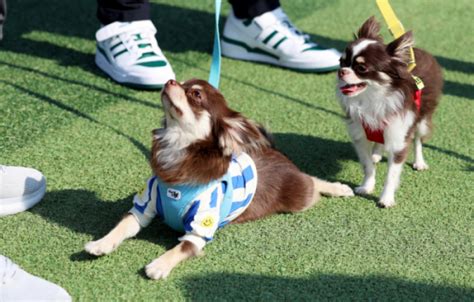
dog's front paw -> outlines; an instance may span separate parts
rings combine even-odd
[[[84,248],[87,253],[97,256],[100,256],[110,254],[116,247],[113,243],[108,240],[104,238],[101,239],[96,241],[92,241],[87,243]]]
[[[167,277],[173,268],[172,266],[167,263],[167,261],[165,261],[164,257],[159,257],[153,261],[145,267],[146,275],[151,279],[157,280],[159,279],[163,279],[167,278]]]
[[[379,207],[384,208],[389,208],[394,207],[396,203],[395,204],[395,199],[393,198],[381,197],[377,203]]]
[[[355,193],[361,195],[368,195],[374,192],[374,187],[371,187],[363,185],[355,188]]]
[[[427,170],[429,167],[424,161],[422,162],[417,162],[413,163],[413,169],[414,169],[418,171]]]
[[[347,197],[354,196],[354,193],[352,189],[347,185],[338,182],[333,184],[337,187],[335,187],[334,194],[333,196],[338,197]]]

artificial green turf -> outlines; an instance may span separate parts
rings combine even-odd
[[[94,65],[95,1],[10,0],[4,41],[0,43],[0,164],[35,166],[48,178],[48,192],[40,204],[26,213],[0,218],[0,251],[30,272],[60,284],[78,301],[213,300],[328,300],[474,300],[473,253],[473,160],[474,42],[473,4],[469,1],[391,0],[406,28],[414,30],[417,45],[432,52],[443,66],[446,83],[443,98],[435,117],[436,131],[424,149],[430,168],[427,172],[416,172],[406,165],[395,209],[379,210],[374,202],[381,190],[386,170],[386,162],[379,164],[376,194],[369,198],[333,199],[324,198],[320,204],[304,213],[280,215],[247,224],[229,226],[218,232],[214,242],[206,247],[206,255],[178,266],[166,281],[150,281],[144,276],[143,267],[177,242],[177,235],[157,221],[134,239],[127,241],[112,255],[95,260],[82,252],[84,243],[105,234],[131,206],[132,197],[149,175],[148,160],[151,130],[159,126],[162,115],[158,92],[139,91],[120,86],[105,77]],[[306,74],[258,64],[223,59],[221,89],[233,108],[266,125],[274,134],[278,146],[304,171],[328,179],[356,185],[362,180],[362,174],[341,119],[341,111],[334,96],[335,74]],[[157,26],[159,42],[180,80],[196,77],[207,79],[213,35],[213,1],[160,0],[152,3],[153,20]],[[294,22],[318,41],[341,50],[363,21],[371,15],[381,18],[374,1],[283,0],[283,6]],[[225,3],[222,22],[229,7]],[[384,36],[390,38],[384,26]]]

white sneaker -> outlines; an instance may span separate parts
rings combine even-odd
[[[33,302],[44,301],[61,301],[68,302],[72,300],[68,293],[62,288],[57,285],[28,273],[23,270],[6,257],[0,255],[0,301],[10,302],[17,301],[29,301]]]
[[[324,72],[338,69],[341,53],[334,49],[326,49],[315,43],[311,42],[309,36],[304,34],[293,25],[281,8],[276,9],[263,14],[251,20],[241,19],[237,19],[232,10],[227,18],[222,37],[222,51],[223,55],[231,58],[267,63],[291,69],[308,72]]]
[[[46,180],[42,173],[34,169],[29,168],[5,166],[0,166],[0,217],[20,212],[30,208],[39,202],[45,194],[46,188]]]
[[[157,31],[153,24],[149,19],[144,21],[124,22],[115,22],[101,28],[96,32],[97,47],[95,59],[96,65],[113,79],[119,83],[139,88],[150,89],[160,89],[169,79],[175,79],[175,75],[170,65],[158,45],[155,35]]]

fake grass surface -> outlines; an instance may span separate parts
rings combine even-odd
[[[4,41],[0,42],[0,164],[32,166],[42,171],[48,179],[48,191],[41,203],[29,211],[0,219],[0,251],[30,272],[61,285],[78,301],[221,300],[428,300],[474,300],[473,255],[473,160],[474,42],[473,4],[469,1],[393,0],[392,5],[407,29],[414,29],[417,46],[431,51],[443,66],[445,81],[444,95],[434,119],[436,127],[433,138],[425,146],[425,155],[431,170],[419,173],[405,166],[395,208],[384,211],[374,206],[387,170],[385,161],[378,165],[377,190],[372,197],[322,199],[320,204],[304,213],[279,215],[247,224],[229,226],[218,232],[214,241],[205,248],[205,255],[178,266],[165,281],[150,281],[145,276],[143,267],[176,243],[178,235],[156,221],[135,238],[126,242],[113,254],[96,260],[82,252],[85,243],[107,233],[131,206],[133,196],[149,175],[148,160],[152,129],[159,127],[162,115],[158,92],[143,92],[120,86],[103,76],[93,63],[95,47],[94,35],[98,25],[95,16],[95,1],[10,0]],[[343,124],[341,111],[334,96],[335,74],[304,74],[263,65],[223,59],[221,90],[233,108],[266,125],[274,134],[277,145],[305,172],[327,179],[357,185],[362,179],[362,173]],[[207,79],[213,35],[213,1],[162,1],[152,2],[152,18],[158,29],[158,40],[180,81],[194,77]],[[325,1],[281,1],[287,13],[298,26],[322,44],[342,49],[365,19],[374,14],[382,21],[374,1]],[[230,6],[225,3],[222,24]],[[391,38],[384,26],[385,40]]]

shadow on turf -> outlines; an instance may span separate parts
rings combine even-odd
[[[316,301],[337,300],[360,301],[384,300],[411,301],[415,300],[424,301],[473,301],[474,293],[473,289],[408,281],[398,278],[376,275],[360,277],[341,275],[320,274],[304,278],[276,277],[245,274],[214,273],[207,275],[199,275],[187,278],[182,282],[185,297],[192,301],[219,301],[223,300],[244,301]]]
[[[474,85],[469,84],[459,83],[451,81],[445,81],[443,91],[443,93],[448,94],[454,96],[466,98],[472,100],[474,100]]]
[[[343,142],[322,138],[306,135],[301,135],[293,133],[273,133],[273,135],[276,147],[289,158],[306,173],[330,180],[335,180],[334,177],[341,169],[340,161],[352,160],[357,162],[357,158],[350,142]]]
[[[83,87],[87,89],[95,90],[102,93],[111,95],[118,98],[134,103],[157,109],[161,109],[162,107],[159,103],[155,103],[150,101],[140,99],[126,95],[121,93],[113,92],[99,86],[76,80],[64,78],[48,73],[28,67],[15,64],[7,62],[0,60],[0,66],[3,65],[15,69],[20,70],[31,73],[54,80],[62,82],[66,84],[70,84]]]
[[[123,216],[133,205],[133,194],[119,200],[113,201],[104,201],[97,197],[95,193],[85,190],[79,190],[70,189],[64,190],[48,192],[40,204],[30,210],[33,213],[42,216],[47,220],[65,227],[75,232],[91,235],[91,240],[96,240],[107,234],[119,221]],[[178,234],[157,220],[154,220],[151,225],[141,231],[136,238],[140,240],[145,240],[169,249],[177,243]],[[69,257],[74,261],[85,261],[97,258],[82,251],[79,251]]]
[[[358,161],[356,154],[350,142],[343,142],[311,136],[291,133],[273,133],[276,147],[288,157],[299,167],[305,172],[328,180],[345,182],[353,187],[359,184],[349,183],[343,180],[333,178],[341,169],[340,161]],[[429,144],[424,144],[424,147],[457,159],[461,160],[467,164],[466,171],[473,171],[474,159],[467,155]],[[367,199],[376,202],[375,196],[363,196]],[[411,163],[407,163],[411,168]]]
[[[468,166],[467,166],[466,170],[472,172],[474,169],[474,159],[471,157],[467,155],[461,154],[457,152],[438,147],[430,144],[424,144],[423,147],[434,150],[438,152],[443,153],[447,155],[461,160],[467,163]]]
[[[125,138],[131,142],[146,158],[149,158],[150,151],[140,141],[109,125],[99,121],[93,117],[74,108],[50,97],[33,91],[13,83],[7,82],[9,81],[0,80],[0,82],[10,86],[18,90],[23,93],[34,96],[38,100],[48,103],[59,108],[91,122],[107,128],[111,130],[115,133]]]

